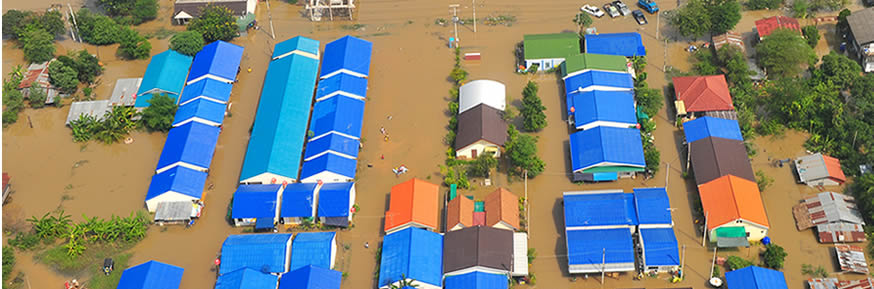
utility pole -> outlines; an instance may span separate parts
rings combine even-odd
[[[458,36],[458,33],[457,26],[459,19],[457,15],[457,8],[461,5],[457,4],[452,4],[448,6],[453,9],[453,14],[452,21],[454,25],[454,39],[457,44],[459,40]],[[457,48],[458,46],[456,43],[455,47]]]
[[[656,39],[659,40],[659,34],[660,18],[660,14],[662,13],[657,13],[657,23],[656,30]]]
[[[475,0],[472,0],[473,14],[474,31],[476,34],[477,30],[476,26],[477,28],[476,22],[477,24],[476,11],[476,7]]]
[[[601,285],[605,284],[604,283],[605,273],[606,253],[606,248],[602,248],[602,255],[601,278]]]
[[[530,205],[528,197],[527,177],[528,177],[527,169],[523,170],[524,176],[524,190],[525,198],[526,220],[527,220],[528,232],[527,236],[530,240],[531,230],[531,225],[532,223],[530,219]]]
[[[682,247],[682,252],[681,271],[680,278],[681,280],[684,278],[685,272],[686,271],[684,266],[685,264],[686,250],[686,246],[685,243]]]
[[[702,247],[706,247],[705,244],[706,239],[708,232],[708,230],[707,225],[709,216],[709,212],[705,214],[705,221],[703,230],[702,243]]]
[[[269,0],[266,0],[265,2],[267,7],[268,17],[269,22],[271,30],[271,38],[274,39],[275,39],[275,31],[272,20],[272,15],[270,11],[270,9]]]

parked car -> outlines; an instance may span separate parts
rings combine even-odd
[[[597,7],[587,4],[580,7],[581,11],[585,12],[591,15],[599,18],[604,16],[605,13],[602,11]]]
[[[619,0],[617,0],[612,2],[612,5],[619,11],[621,15],[626,16],[630,14],[631,14],[631,10],[625,4]]]
[[[620,16],[620,14],[617,8],[613,7],[609,2],[608,4],[604,4],[603,8],[610,17],[613,18]]]
[[[657,4],[654,0],[638,0],[638,6],[639,6],[644,9],[651,14],[653,14],[659,11],[659,8]]]
[[[638,23],[640,25],[644,25],[648,23],[647,19],[645,17],[644,13],[639,9],[632,11],[632,14],[634,18]]]

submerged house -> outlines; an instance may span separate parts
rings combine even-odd
[[[480,226],[476,226],[447,232],[443,237],[443,270],[444,276],[450,276],[464,274],[471,272],[481,272],[507,275],[513,272],[514,268],[513,259],[514,248],[512,231]],[[527,262],[519,266],[528,266]]]
[[[314,183],[318,182],[327,183],[336,183],[353,182],[355,179],[357,164],[357,160],[347,158],[334,154],[325,154],[304,162],[301,168],[300,181],[306,183]]]
[[[479,155],[490,153],[494,157],[500,157],[503,146],[507,139],[507,123],[503,120],[501,111],[485,104],[481,104],[458,115],[457,130],[454,144],[456,157],[462,159],[476,159]]]
[[[318,102],[313,106],[312,115],[309,128],[309,137],[308,141],[314,141],[331,134],[338,134],[347,138],[360,139],[362,130],[365,103],[361,100],[344,97],[338,97]]]
[[[322,224],[327,225],[347,228],[351,223],[354,212],[355,198],[356,198],[355,183],[350,182],[344,183],[327,183],[320,185],[318,196],[318,213],[319,220]]]
[[[229,101],[233,86],[233,84],[223,82],[209,78],[207,78],[186,86],[179,98],[178,102],[180,106],[184,105],[193,101],[200,99],[204,99],[216,103],[225,104]]]
[[[113,89],[113,91],[110,97],[110,105],[115,106],[133,106],[136,100],[137,92],[142,81],[142,78],[123,78],[117,80]]]
[[[870,29],[874,26],[874,8],[867,8],[862,10],[853,12],[852,14],[846,17],[849,28],[848,52],[858,60],[861,65],[864,72],[874,72],[874,29]],[[869,0],[869,6],[871,4]]]
[[[360,140],[348,137],[338,134],[330,134],[326,136],[306,143],[304,159],[305,162],[309,161],[327,154],[332,154],[341,157],[354,160],[358,158],[359,151],[361,144]]]
[[[508,277],[504,274],[498,274],[475,271],[457,275],[448,276],[444,278],[445,289],[509,289]]]
[[[675,99],[674,104],[678,118],[687,117],[697,117],[709,112],[715,112],[734,111],[733,102],[724,75],[718,74],[719,75],[674,77],[672,81],[674,85]]]
[[[677,239],[673,227],[670,203],[665,187],[655,188],[633,188],[634,204],[638,219],[638,249],[642,252],[638,261],[646,271],[667,272],[678,269],[681,264]]]
[[[530,69],[535,65],[542,71],[558,68],[560,64],[564,62],[566,57],[579,54],[581,52],[580,47],[580,37],[575,33],[558,33],[554,34],[546,34],[524,35],[523,42],[523,55],[526,69]]]
[[[568,268],[570,274],[605,272],[626,272],[635,270],[635,252],[632,236],[638,221],[632,194],[627,194],[619,190],[602,190],[598,191],[564,192],[563,197],[566,247],[568,251]]]
[[[568,56],[565,61],[561,66],[562,80],[591,70],[595,70],[621,72],[630,72],[630,64],[625,56],[591,53],[582,53],[576,55]]]
[[[414,227],[408,227],[395,233],[387,234],[383,240],[379,270],[378,285],[380,289],[387,289],[393,285],[397,285],[403,276],[419,288],[424,289],[441,289],[443,278],[443,238],[441,234]]]
[[[241,235],[231,235],[226,238],[222,245],[221,254],[221,265],[219,269],[219,274],[223,275],[244,268],[249,268],[257,270],[264,273],[274,274],[278,275],[289,271],[292,241],[292,234],[245,234]]]
[[[693,120],[687,121],[683,123],[683,128],[686,143],[689,144],[712,137],[730,140],[743,141],[743,137],[738,122],[734,120],[705,116]]]
[[[145,200],[146,206],[149,212],[154,212],[158,209],[158,204],[164,202],[192,202],[199,201],[202,196],[207,177],[207,173],[182,166],[178,166],[154,175],[152,177]]]
[[[336,232],[301,232],[296,235],[292,243],[291,261],[290,270],[296,270],[308,266],[312,266],[329,269],[334,267],[337,250],[336,239]]]
[[[316,100],[317,102],[325,100],[338,95],[364,101],[367,97],[368,81],[366,78],[357,77],[349,74],[342,73],[332,77],[319,80],[316,92]]]
[[[640,131],[634,128],[621,128],[601,126],[591,129],[577,132],[570,135],[570,150],[573,179],[577,181],[612,181],[621,178],[633,177],[637,172],[643,172],[646,165],[643,152]]]
[[[167,50],[152,57],[147,67],[141,83],[137,92],[137,97],[133,107],[140,108],[144,108],[149,106],[148,102],[152,97],[153,94],[166,94],[175,100],[177,100],[183,89],[193,58],[179,53],[173,50]]]
[[[147,262],[125,269],[120,277],[117,288],[132,289],[178,289],[182,280],[184,269],[180,267],[152,260]]]
[[[646,49],[642,42],[642,38],[640,34],[636,32],[629,32],[625,33],[611,33],[589,34],[584,36],[584,52],[589,53],[615,55],[627,57],[646,56]]]
[[[630,91],[608,91],[595,90],[579,93],[574,93],[567,95],[569,116],[573,117],[574,127],[578,130],[585,130],[601,126],[605,126],[623,128],[635,127],[638,121],[635,112],[635,105],[633,93]]]
[[[190,122],[196,122],[207,125],[217,127],[221,126],[223,122],[227,105],[220,103],[211,101],[203,98],[199,98],[178,107],[174,119],[172,126],[177,127],[184,125]]]
[[[458,115],[481,104],[489,106],[499,111],[504,111],[506,106],[506,88],[504,84],[497,81],[482,79],[468,82],[459,88],[459,102]]]
[[[245,16],[250,14],[254,15],[257,1],[255,0],[175,0],[173,11],[173,19],[175,24],[180,25],[185,25],[193,19],[199,17],[203,9],[209,5],[214,5],[223,6],[229,9],[234,16],[240,17]]]
[[[173,128],[169,132],[156,168],[156,173],[160,173],[175,167],[180,166],[199,171],[208,171],[217,144],[220,128],[196,122],[189,122],[181,126]]]
[[[53,103],[55,97],[60,96],[59,90],[53,85],[51,83],[49,78],[48,67],[51,62],[56,61],[56,59],[52,59],[52,60],[40,63],[31,63],[23,76],[18,88],[25,98],[29,98],[31,88],[38,87],[47,95],[45,102],[47,104]]]
[[[727,272],[725,274],[726,284],[728,289],[787,289],[789,288],[785,279],[784,273],[776,270],[754,266],[749,266],[744,268]]]
[[[326,79],[342,73],[357,77],[364,78],[368,77],[373,46],[372,42],[359,38],[347,35],[325,45],[323,62],[319,79]]]
[[[694,141],[689,144],[689,154],[691,161],[692,168],[696,182],[699,186],[713,180],[727,175],[731,175],[748,180],[754,183],[756,181],[745,146],[741,140],[723,138],[721,137],[707,137]]]
[[[278,276],[260,271],[252,268],[246,267],[218,276],[214,289],[276,289],[278,282]]]
[[[301,224],[305,219],[314,222],[316,217],[317,201],[319,198],[319,185],[315,183],[290,183],[285,186],[282,196],[281,208],[280,213],[281,222],[287,226]]]
[[[390,195],[389,209],[385,214],[385,230],[386,234],[390,234],[408,227],[416,227],[436,231],[439,224],[438,220],[439,210],[438,199],[439,201],[439,186],[419,179],[414,178],[392,187]]]
[[[706,220],[705,221],[710,241],[716,243],[718,247],[732,247],[749,246],[749,241],[758,241],[766,236],[769,228],[768,218],[762,201],[761,194],[755,181],[752,181],[732,175],[726,175],[705,183],[698,185],[699,194]]]
[[[820,153],[815,154],[809,155],[796,158],[794,162],[796,171],[799,178],[798,181],[812,187],[821,186],[838,186],[846,183],[846,177],[841,167],[840,160]]]
[[[279,281],[279,289],[340,289],[342,281],[342,273],[338,271],[319,267],[311,265],[308,265],[289,272],[285,274],[283,274]]]
[[[272,229],[278,222],[279,208],[279,203],[283,194],[283,186],[278,184],[261,184],[259,185],[240,185],[234,194],[233,199],[231,217],[234,221],[235,226],[247,226],[254,225],[256,229]]]
[[[593,70],[590,70],[564,79],[565,91],[565,95],[569,95],[583,92],[596,90],[605,91],[633,91],[634,88],[633,79],[630,73],[624,72]]]
[[[778,29],[785,29],[792,30],[797,32],[799,36],[802,34],[800,25],[797,19],[785,16],[774,16],[772,17],[764,18],[755,21],[755,26],[754,28],[757,33],[758,37],[760,41],[769,35],[774,31]]]
[[[240,46],[219,40],[206,45],[195,55],[191,67],[186,84],[187,86],[207,78],[227,83],[234,83],[236,80],[236,76],[240,69],[240,63],[242,59],[244,48]]]
[[[486,215],[485,225],[496,228],[514,231],[520,229],[519,220],[519,198],[508,190],[503,188],[499,188],[485,197],[484,204]]]

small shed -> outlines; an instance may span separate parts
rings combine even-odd
[[[561,64],[562,79],[566,79],[590,70],[612,71],[619,72],[628,72],[631,68],[627,58],[622,56],[615,55],[588,53],[582,53],[576,55],[568,56],[563,64]]]
[[[503,146],[507,139],[507,123],[503,119],[501,111],[485,104],[481,104],[457,116],[457,132],[454,144],[456,157],[462,159],[474,159],[483,154],[490,153],[495,157],[500,157]]]
[[[174,118],[173,127],[178,127],[186,124],[190,122],[196,122],[207,125],[217,127],[221,126],[225,117],[226,104],[211,101],[206,99],[200,98],[187,103],[178,107]]]
[[[544,34],[524,35],[523,40],[523,48],[525,67],[529,69],[536,65],[538,66],[540,71],[544,71],[559,67],[560,64],[564,62],[567,56],[580,54],[580,37],[575,33],[556,33],[554,34]]]
[[[672,81],[674,85],[675,102],[674,103],[678,117],[694,117],[703,115],[703,113],[713,111],[734,111],[734,105],[724,75],[718,73],[718,75],[673,77]]]
[[[190,85],[200,80],[208,78],[227,83],[234,83],[236,80],[236,76],[240,70],[240,63],[242,59],[244,48],[240,46],[219,40],[206,45],[195,55],[191,67],[186,84]]]
[[[639,242],[639,247],[643,253],[641,262],[647,271],[666,272],[678,269],[680,265],[680,258],[677,239],[673,228],[641,228],[638,238]]]
[[[232,209],[231,217],[234,221],[235,226],[248,226],[253,225],[258,229],[264,229],[273,228],[278,221],[279,211],[279,203],[283,194],[283,186],[278,184],[259,184],[257,185],[240,185],[237,189],[233,196]]]
[[[325,45],[323,61],[321,69],[320,79],[326,79],[342,73],[357,77],[366,78],[369,76],[369,71],[373,46],[372,42],[359,38],[347,35]]]
[[[157,174],[177,166],[180,166],[195,170],[204,171],[208,171],[217,144],[220,128],[196,122],[190,122],[181,126],[172,128],[169,132],[156,169]]]
[[[364,101],[367,95],[368,83],[367,78],[358,77],[343,73],[330,78],[319,80],[316,95],[316,101],[322,101],[337,95],[340,95]]]
[[[508,289],[509,284],[508,279],[504,274],[485,273],[485,272],[474,271],[468,273],[450,276],[445,277],[445,289]]]
[[[277,60],[293,54],[296,54],[313,59],[318,60],[320,59],[320,45],[319,41],[301,36],[297,36],[278,43],[274,46],[274,50],[271,57],[271,61]]]
[[[867,240],[863,225],[850,223],[828,223],[824,224],[816,225],[817,234],[820,243],[849,243],[864,242]]]
[[[67,125],[84,115],[93,117],[97,120],[102,120],[106,113],[112,110],[109,100],[98,100],[94,101],[82,101],[72,102],[65,123]]]
[[[218,276],[214,289],[276,289],[278,282],[278,276],[271,274],[262,272],[256,269],[246,267]]]
[[[745,242],[734,238],[744,238],[749,241],[758,241],[766,236],[770,225],[758,187],[756,182],[748,180],[732,175],[727,175],[709,182],[698,185],[698,189],[710,241],[716,242],[718,247],[735,247]],[[733,230],[738,230],[746,233],[739,236],[727,233]]]
[[[635,112],[635,105],[633,93],[630,91],[609,91],[593,90],[580,93],[574,93],[567,95],[568,103],[568,113],[573,117],[574,127],[578,130],[585,130],[600,126],[605,126],[623,128],[627,128],[636,126],[638,122]]]
[[[743,137],[738,122],[735,120],[731,120],[706,116],[689,121],[683,123],[683,128],[686,140],[686,143],[692,143],[706,138],[713,137],[739,141],[743,141]]]
[[[524,232],[513,232],[513,241],[514,247],[513,252],[513,267],[511,272],[511,276],[529,276],[528,251],[528,234]]]
[[[642,38],[640,34],[636,32],[629,32],[625,33],[612,33],[590,34],[584,36],[584,53],[590,53],[616,55],[627,57],[646,56],[646,49],[642,42]]]
[[[334,267],[337,250],[336,239],[336,232],[302,232],[297,234],[292,243],[291,261],[290,270],[293,271],[310,265],[323,268],[330,269]]]
[[[714,48],[718,51],[723,47],[727,45],[735,46],[741,53],[745,52],[745,47],[742,36],[741,34],[734,31],[728,31],[722,34],[712,36],[712,41]]]
[[[701,185],[716,179],[727,175],[731,175],[745,179],[754,182],[756,181],[745,146],[743,141],[716,137],[709,137],[689,143],[689,154],[694,175],[697,184]]]
[[[403,276],[422,289],[442,289],[443,274],[443,235],[413,227],[409,227],[384,236],[380,260],[378,285],[380,289],[387,289],[392,285],[396,285]]]
[[[673,226],[670,203],[665,187],[653,187],[651,188],[634,188],[633,191],[635,210],[638,218],[640,228],[669,228]]]
[[[114,88],[109,101],[111,106],[134,106],[136,99],[138,90],[142,81],[142,78],[123,78],[117,80],[115,84]]]
[[[460,114],[477,106],[477,105],[484,104],[500,111],[504,111],[506,106],[506,88],[504,84],[493,80],[482,79],[468,82],[459,88],[459,103],[458,114]]]
[[[627,228],[614,228],[612,229],[581,229],[577,230],[567,229],[565,235],[568,254],[568,268],[570,274],[612,272],[627,272],[634,271],[635,253],[631,235]]]
[[[180,267],[152,260],[129,268],[123,271],[118,283],[117,289],[178,289],[182,280],[184,269]]]
[[[484,204],[486,215],[486,225],[491,227],[513,231],[520,229],[519,220],[519,198],[507,189],[499,188],[485,197]]]
[[[643,172],[646,165],[643,150],[640,131],[634,128],[621,128],[600,126],[588,130],[580,131],[570,135],[570,151],[572,170],[575,179],[585,180],[590,179],[595,181],[608,180],[615,180],[619,178],[626,178],[634,176],[637,172]],[[603,173],[610,174],[605,176]]]
[[[158,225],[171,224],[188,224],[192,219],[200,217],[202,207],[202,203],[195,201],[170,201],[168,202],[162,202],[158,203],[155,215],[154,220]]]
[[[389,208],[385,215],[385,230],[387,235],[410,226],[426,229],[437,230],[439,211],[438,213],[439,186],[419,179],[414,178],[392,187],[390,195]]]
[[[755,266],[749,266],[744,268],[727,272],[725,274],[727,289],[788,289],[788,287],[783,272]]]
[[[326,183],[351,182],[355,180],[357,164],[357,160],[347,158],[333,154],[326,154],[304,162],[301,168],[300,182],[311,183],[321,182]]]
[[[786,29],[795,31],[801,36],[801,27],[797,19],[785,16],[774,16],[772,17],[764,18],[755,21],[755,30],[758,35],[760,41],[769,35],[774,31],[778,29]]]
[[[211,78],[207,78],[193,83],[186,86],[180,97],[178,102],[180,106],[184,105],[198,99],[203,99],[222,104],[228,103],[233,88],[233,84],[222,82]]]
[[[340,227],[346,228],[352,222],[352,218],[355,212],[353,208],[355,204],[356,192],[354,182],[346,182],[344,183],[328,183],[322,184],[319,190],[318,213],[321,224]]]
[[[164,202],[184,201],[191,202],[200,200],[202,196],[207,176],[205,172],[195,170],[182,166],[177,166],[154,175],[152,177],[145,200],[148,212],[156,212],[159,203]]]
[[[152,57],[148,65],[137,93],[137,97],[134,106],[138,108],[148,107],[152,94],[166,94],[176,100],[182,91],[193,58],[179,53],[173,50],[167,50]]]
[[[804,156],[798,158],[794,160],[797,175],[800,183],[804,183],[811,187],[824,186],[839,186],[846,182],[846,177],[841,167],[839,159],[819,153],[810,155]]]
[[[565,89],[565,95],[595,90],[608,91],[632,91],[634,87],[632,75],[626,72],[603,71],[597,70],[590,70],[564,79]]]
[[[363,122],[364,109],[365,105],[364,101],[356,99],[343,97],[337,97],[322,101],[316,103],[313,107],[309,130],[309,141],[313,141],[326,136],[331,133],[338,134],[355,139],[360,139]]]
[[[459,196],[449,201],[446,207],[446,232],[473,226],[474,224],[473,218],[474,212],[474,201],[465,197]]]
[[[809,220],[811,225],[816,225],[832,223],[844,223],[864,225],[865,223],[859,211],[854,197],[834,192],[823,192],[813,196],[809,197],[803,200],[801,204],[805,210],[802,217]]]
[[[349,159],[357,159],[361,145],[360,140],[348,137],[338,134],[328,134],[327,136],[308,142],[305,149],[304,161],[309,161],[327,154],[331,154]]]
[[[477,226],[446,232],[443,237],[443,273],[447,276],[458,275],[476,271],[498,274],[509,274],[513,267],[513,232],[511,231],[481,226]]]
[[[292,240],[292,234],[253,234],[231,235],[226,238],[222,245],[221,254],[221,265],[219,269],[219,274],[223,275],[244,268],[252,268],[264,273],[277,274],[288,272],[290,263]]]
[[[279,289],[340,289],[342,281],[342,273],[334,270],[308,265],[282,275],[279,281]]]
[[[836,244],[834,249],[835,249],[836,256],[840,267],[843,272],[847,272],[858,273],[868,275],[869,271],[864,249],[862,247],[843,244]]]
[[[290,183],[285,186],[282,197],[280,217],[286,226],[299,224],[306,219],[312,221],[316,216],[316,203],[318,199],[319,186],[315,183]]]

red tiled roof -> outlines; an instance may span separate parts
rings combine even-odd
[[[822,155],[829,177],[830,177],[843,184],[846,180],[846,177],[841,167],[839,160],[833,157]]]
[[[473,215],[473,225],[476,226],[484,226],[485,224],[486,217],[486,213],[484,212],[474,212]]]
[[[794,30],[801,34],[801,31],[799,23],[796,19],[790,17],[782,16],[776,16],[772,17],[766,18],[755,21],[755,26],[760,39],[769,35],[775,30],[780,28],[784,28]]]
[[[697,76],[675,77],[672,79],[677,100],[683,100],[687,112],[719,111],[734,110],[732,100],[724,75]]]

